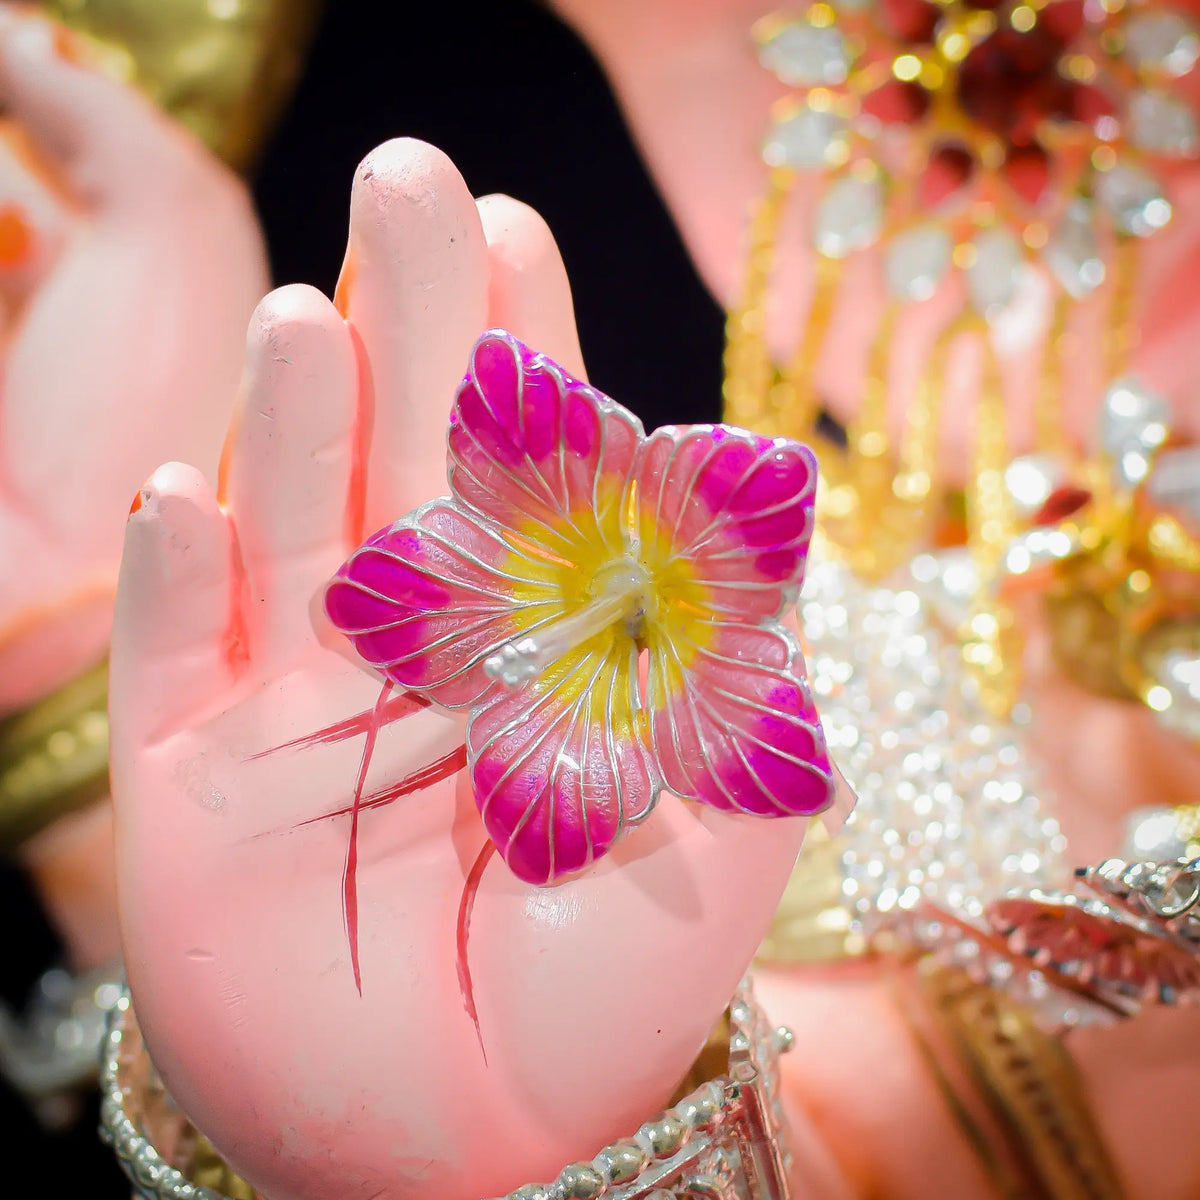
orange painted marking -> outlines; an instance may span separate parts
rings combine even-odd
[[[336,308],[342,317],[346,319],[350,302],[350,296],[355,284],[358,272],[357,259],[352,250],[348,250],[335,290],[333,301]]]
[[[0,206],[0,268],[11,269],[21,266],[31,258],[35,240],[33,228],[19,205],[8,203]]]
[[[367,471],[374,416],[374,396],[373,379],[365,347],[357,330],[348,325],[357,364],[357,409],[353,440],[353,449],[344,520],[344,536],[349,545],[358,545],[365,537]]]
[[[144,499],[143,492],[139,489],[132,502],[129,511],[130,517],[142,509]]]
[[[54,28],[52,44],[55,52],[60,59],[75,66],[93,68],[100,65],[100,59],[94,45],[90,44],[75,31],[67,27],[59,25]]]
[[[230,613],[223,640],[224,657],[234,678],[239,678],[250,663],[249,634],[246,617],[248,585],[237,537],[231,537],[231,566]]]

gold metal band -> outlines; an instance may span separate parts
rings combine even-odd
[[[108,792],[107,664],[101,664],[24,712],[0,722],[0,850],[11,851],[61,817],[101,799]]]
[[[87,50],[101,68],[119,80],[136,84],[168,114],[204,141],[210,149],[239,171],[253,163],[266,136],[281,113],[299,75],[320,15],[320,0],[241,0],[236,4],[217,5],[201,0],[41,0],[44,11],[84,38]]]
[[[1085,1088],[1072,1059],[1060,1041],[1039,1029],[1031,1014],[997,989],[973,979],[965,969],[925,959],[916,964],[912,986],[896,988],[898,1000],[908,992],[918,1004],[900,1007],[943,1095],[993,1183],[1003,1197],[1026,1200],[1123,1200],[1126,1193],[1090,1110]],[[952,1081],[955,1077],[969,1079],[974,1096],[962,1096]]]
[[[866,948],[864,937],[853,928],[852,915],[843,896],[842,846],[830,836],[823,824],[815,821],[806,834],[802,851],[782,896],[771,928],[758,951],[757,961],[766,964],[801,964],[837,960],[860,955]]]

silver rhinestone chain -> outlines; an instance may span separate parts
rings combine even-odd
[[[791,1032],[770,1026],[755,1003],[749,981],[744,981],[729,1009],[730,1046],[728,1075],[707,1082],[632,1135],[601,1150],[593,1159],[566,1165],[553,1183],[524,1185],[503,1200],[665,1200],[677,1196],[737,1197],[741,1200],[786,1200],[786,1174],[791,1165],[779,1088],[778,1059],[793,1043]],[[139,1200],[229,1200],[212,1189],[192,1184],[183,1171],[165,1160],[129,1111],[132,1089],[126,1078],[127,1064],[146,1054],[127,991],[113,1007],[103,1050],[101,1073],[101,1139],[112,1146]]]

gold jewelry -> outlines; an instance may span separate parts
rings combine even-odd
[[[1079,469],[1067,488],[1079,498],[1078,507],[1056,525],[1028,531],[1009,543],[999,575],[1000,592],[1041,585],[1055,655],[1062,669],[1095,694],[1144,702],[1170,728],[1200,746],[1200,475],[1200,447],[1172,445],[1166,404],[1129,383],[1113,388],[1102,409],[1102,453]],[[1039,468],[1031,461],[1022,466],[1031,475]]]
[[[778,905],[770,930],[760,946],[757,957],[759,962],[796,965],[857,956],[867,949],[867,941],[855,922],[843,894],[844,870],[842,860],[844,848],[820,823],[814,822],[807,833],[802,850]]]
[[[316,26],[320,0],[105,0],[43,0],[44,11],[84,37],[104,68],[122,81],[136,84],[170,115],[202,139],[219,156],[239,170],[249,165],[281,110],[297,78]]]
[[[99,665],[24,712],[0,722],[0,849],[11,851],[61,817],[103,798],[108,790],[107,664]]]
[[[973,979],[965,969],[926,959],[919,961],[907,986],[898,976],[894,993],[907,1024],[956,1118],[1003,1197],[1019,1200],[1119,1200],[1126,1194],[1091,1111],[1078,1070],[1060,1041],[1040,1030],[1029,1013],[994,988]],[[974,1093],[969,1099],[955,1089],[954,1078],[967,1080]]]
[[[1170,221],[1171,205],[1147,163],[1195,157],[1200,146],[1196,115],[1175,88],[1197,63],[1197,33],[1186,17],[1152,6],[1101,5],[1084,10],[1054,1],[1007,0],[985,7],[957,0],[889,7],[817,1],[796,14],[774,14],[754,27],[761,61],[794,92],[775,108],[763,148],[769,183],[752,219],[744,291],[727,324],[725,403],[729,421],[809,441],[818,448],[824,480],[818,499],[818,520],[837,553],[868,579],[881,579],[950,526],[951,497],[933,469],[949,347],[966,336],[978,344],[983,363],[975,478],[966,495],[966,539],[976,566],[977,593],[959,637],[986,704],[998,716],[1010,711],[1019,684],[1012,616],[997,588],[1003,557],[1017,528],[1003,473],[1010,459],[994,330],[1032,271],[1056,290],[1042,348],[1042,378],[1036,422],[1039,452],[1067,453],[1059,403],[1065,327],[1076,302],[1102,290],[1108,299],[1104,357],[1109,380],[1122,376],[1135,338],[1139,244]],[[878,249],[888,307],[876,337],[861,406],[843,448],[823,435],[813,377],[847,260],[867,249]],[[766,343],[766,312],[782,213],[800,177],[815,173],[825,180],[812,232],[813,296],[791,363],[777,368]],[[897,318],[906,307],[924,303],[954,270],[963,275],[963,311],[938,333],[898,445],[890,444],[883,401]],[[887,135],[896,124],[906,127],[903,148]],[[1101,78],[1119,94],[1115,101],[1096,86]]]

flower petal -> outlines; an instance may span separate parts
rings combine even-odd
[[[697,800],[719,809],[763,816],[811,815],[824,811],[834,800],[834,775],[804,672],[803,658],[797,641],[783,626],[754,627],[718,622],[696,621],[651,641],[648,692],[653,747],[665,787],[684,798]]]
[[[636,644],[621,631],[610,629],[594,638],[528,688],[501,695],[471,716],[467,738],[472,785],[486,830],[513,872],[528,883],[547,884],[580,870],[607,852],[624,831],[648,815],[659,789],[650,756],[637,733],[639,716]]]
[[[644,434],[638,418],[596,390],[570,377],[553,360],[535,353],[510,334],[496,329],[481,336],[473,351],[471,365],[456,397],[448,443],[450,483],[453,495],[465,505],[515,531],[523,539],[575,564],[580,546],[602,547],[611,556],[622,551],[621,525],[625,493]]]
[[[476,704],[495,684],[482,668],[483,660],[513,638],[562,615],[562,597],[540,575],[542,563],[509,543],[477,516],[444,499],[431,502],[372,537],[351,556],[327,588],[324,606],[333,624],[351,640],[359,654],[391,680],[448,708]]]
[[[728,427],[661,428],[646,442],[638,476],[638,532],[643,562],[660,581],[660,592],[669,605],[673,599],[692,609],[698,607],[731,620],[758,621],[781,614],[799,589],[812,530],[817,474],[816,459],[808,448],[784,438],[771,439]]]

